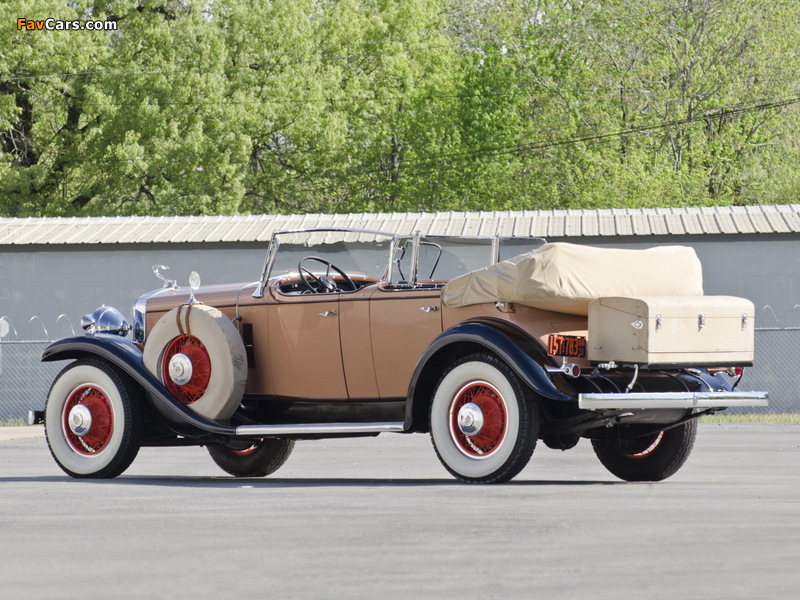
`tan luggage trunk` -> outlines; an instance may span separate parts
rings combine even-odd
[[[647,297],[604,297],[593,300],[588,310],[588,359],[593,362],[613,362],[653,366],[747,366],[752,364],[754,351],[754,304],[747,299],[725,296],[651,296]]]

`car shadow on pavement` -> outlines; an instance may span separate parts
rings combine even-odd
[[[465,484],[453,479],[446,478],[416,479],[333,478],[273,478],[269,479],[255,478],[166,476],[123,476],[113,479],[77,479],[58,475],[35,477],[0,477],[0,483],[64,483],[68,482],[86,485],[150,486],[200,488],[278,488],[375,487],[412,487],[461,486],[466,489],[484,487],[480,485]],[[598,486],[619,485],[627,483],[622,481],[566,480],[514,480],[503,484],[491,484],[487,487],[507,486],[512,487],[530,486],[535,487],[560,486]]]

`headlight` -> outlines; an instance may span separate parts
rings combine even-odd
[[[81,327],[89,334],[102,333],[126,336],[131,329],[130,325],[120,311],[114,308],[103,305],[90,314],[84,315],[81,320]]]

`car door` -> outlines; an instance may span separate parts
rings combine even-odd
[[[435,289],[394,289],[389,285],[383,285],[370,297],[370,335],[375,373],[380,398],[405,398],[411,376],[419,358],[426,348],[442,331],[440,291]]]
[[[339,294],[320,294],[288,295],[274,290],[269,308],[268,346],[271,386],[276,397],[316,400],[342,400],[347,398],[340,344],[339,317]]]
[[[371,285],[355,291],[341,294],[339,304],[340,340],[342,357],[348,394],[350,400],[366,401],[375,400],[379,398],[373,359],[372,342],[370,336],[370,298],[375,292],[377,285]]]

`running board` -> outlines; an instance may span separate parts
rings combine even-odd
[[[405,428],[403,422],[377,422],[375,423],[320,423],[298,424],[252,425],[245,425],[236,427],[236,436],[245,436],[249,437],[260,436],[276,436],[330,434],[362,434],[392,432],[402,432]]]
[[[633,410],[666,409],[717,408],[761,406],[768,406],[768,392],[696,392],[674,393],[666,392],[664,393],[599,393],[579,394],[578,400],[579,408],[589,410],[618,409]]]

